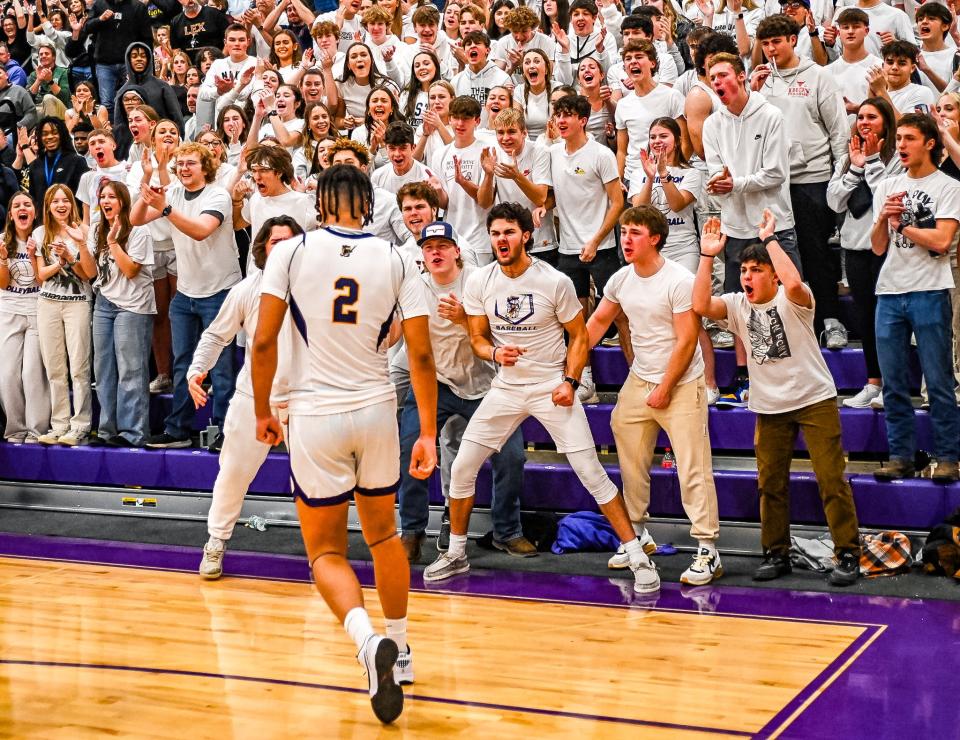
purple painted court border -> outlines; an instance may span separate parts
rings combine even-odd
[[[873,597],[839,593],[817,593],[732,587],[702,587],[726,602],[725,615],[801,619],[837,624],[887,623],[887,631],[831,684],[781,733],[780,738],[840,737],[896,738],[901,740],[907,732],[933,738],[944,737],[945,728],[960,727],[960,706],[945,688],[953,685],[960,670],[960,620],[956,603]],[[193,571],[199,560],[199,549],[170,546],[0,534],[0,554],[53,560],[66,559],[110,565]],[[475,570],[467,577],[455,580],[444,592],[466,595],[540,599],[569,603],[573,592],[579,604],[650,608],[651,603],[632,604],[619,587],[602,578]],[[296,556],[230,552],[224,562],[227,575],[298,581],[310,580],[305,562]],[[697,611],[677,584],[665,584],[655,608],[662,610]],[[363,584],[372,582],[371,563],[353,563]],[[931,661],[931,645],[943,646]],[[419,571],[414,573],[414,586],[420,585]],[[823,683],[816,680],[813,692]]]
[[[324,684],[263,677],[195,671],[123,665],[5,659],[0,659],[0,665],[13,665],[101,670],[216,679],[238,681],[357,694],[368,694],[366,689],[328,684]],[[440,697],[426,696],[413,693],[405,694],[405,701],[418,701],[448,705],[463,706],[538,715],[661,728],[750,737],[749,732],[670,723],[630,718],[623,718],[540,708],[534,708]]]

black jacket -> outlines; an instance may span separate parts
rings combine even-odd
[[[124,64],[126,50],[134,41],[141,41],[152,48],[151,20],[146,7],[140,0],[96,0],[83,29],[83,34],[94,36],[93,59],[99,64]],[[101,15],[109,9],[115,14],[107,20],[100,20]]]
[[[171,85],[155,77],[153,72],[154,66],[152,46],[139,42],[134,42],[128,47],[125,57],[127,76],[127,82],[118,91],[115,99],[114,110],[119,111],[122,107],[122,97],[127,90],[132,87],[136,88],[143,98],[145,103],[153,108],[161,117],[175,122],[182,136],[184,131],[182,114],[178,98]],[[146,51],[148,58],[147,66],[143,72],[139,73],[134,72],[130,63],[130,51],[136,47],[142,48]]]
[[[45,194],[49,186],[55,184],[65,184],[76,194],[81,177],[89,168],[84,157],[72,152],[62,152],[60,159],[53,168],[51,182],[47,185],[45,164],[48,160],[46,153],[39,155],[29,167],[29,193],[38,208],[38,212],[42,210]]]

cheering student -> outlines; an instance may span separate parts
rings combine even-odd
[[[727,321],[730,330],[749,348],[748,362],[751,385],[748,407],[757,414],[755,439],[760,501],[761,537],[764,559],[752,578],[758,581],[772,580],[790,572],[790,469],[798,432],[803,431],[834,546],[837,563],[828,580],[834,586],[852,585],[859,576],[860,547],[857,517],[850,485],[846,478],[835,384],[821,353],[814,330],[814,297],[788,254],[780,246],[773,211],[765,209],[755,242],[745,245],[739,254],[741,292],[728,292],[719,297],[711,296],[712,260],[725,249],[726,238],[716,217],[705,223],[701,237],[701,256],[693,293],[693,308],[698,314],[719,321]]]

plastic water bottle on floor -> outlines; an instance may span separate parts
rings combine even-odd
[[[254,529],[261,532],[266,531],[266,520],[258,515],[254,515],[249,517],[245,526],[249,528]]]
[[[671,469],[675,468],[675,457],[670,447],[667,447],[662,458],[661,467],[665,469]]]

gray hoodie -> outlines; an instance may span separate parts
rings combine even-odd
[[[721,205],[721,232],[730,237],[745,239],[755,238],[764,208],[768,208],[775,214],[777,231],[794,227],[794,221],[789,194],[790,179],[787,141],[784,135],[783,114],[757,93],[750,93],[747,104],[739,115],[734,115],[724,105],[705,119],[702,135],[709,175],[714,176],[727,167],[733,178],[733,192],[715,197]]]
[[[801,58],[798,67],[780,71],[774,67],[760,91],[770,103],[782,111],[789,144],[791,182],[798,184],[827,182],[831,177],[835,163],[843,160],[847,153],[850,130],[841,92],[831,72],[808,59]]]

